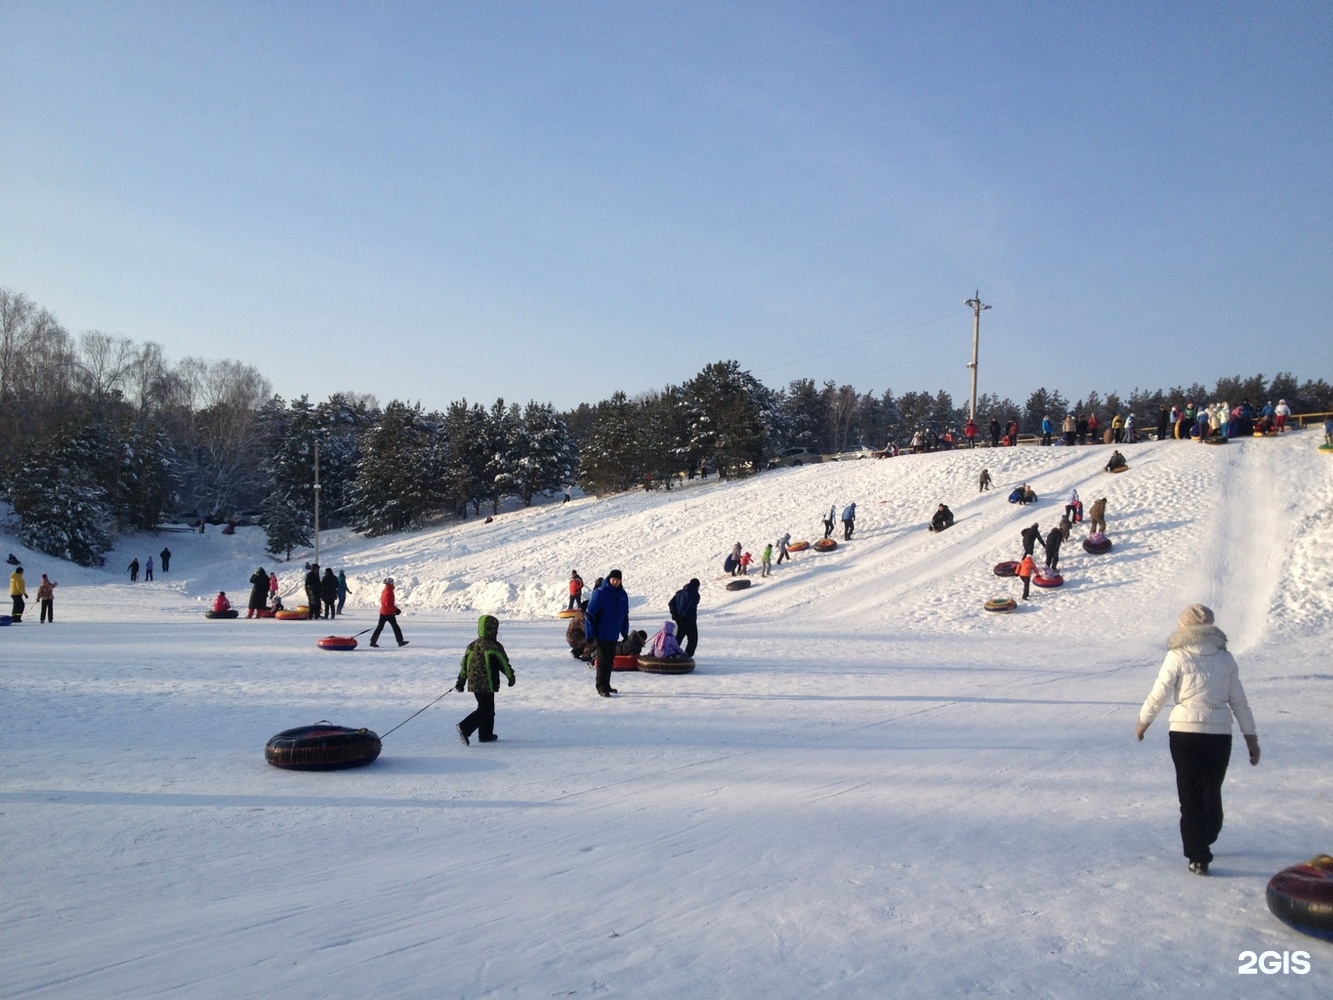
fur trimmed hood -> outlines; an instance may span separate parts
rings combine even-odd
[[[1181,626],[1168,637],[1167,644],[1169,650],[1196,649],[1203,653],[1207,653],[1226,650],[1227,638],[1220,628],[1213,625],[1203,625],[1199,626]]]

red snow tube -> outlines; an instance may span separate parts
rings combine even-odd
[[[813,547],[816,551],[823,552],[827,552],[836,549],[837,543],[833,538],[824,538],[815,542]]]
[[[1333,942],[1333,856],[1319,855],[1308,862],[1286,868],[1274,875],[1267,885],[1267,903],[1272,913],[1285,923],[1299,931]]]
[[[223,611],[215,611],[211,610],[206,612],[204,616],[208,619],[218,620],[223,619],[236,619],[238,616],[238,611],[235,609],[230,609]]]
[[[256,618],[272,618],[276,615],[274,611],[264,608],[266,609],[255,609],[254,614]]]
[[[1045,588],[1052,588],[1061,586],[1064,582],[1063,576],[1057,573],[1047,576],[1034,574],[1032,581],[1034,585]]]
[[[613,658],[612,671],[633,671],[638,669],[638,657],[635,655],[618,655]]]
[[[1102,554],[1111,550],[1112,546],[1111,540],[1103,533],[1097,532],[1090,535],[1083,543],[1083,548],[1088,552],[1092,554]]]
[[[348,651],[356,649],[358,644],[354,637],[327,636],[317,640],[317,646],[322,649],[331,650],[343,650]]]
[[[804,551],[810,547],[810,543],[806,540],[801,540],[789,544],[787,548],[788,552],[793,552]]]
[[[1019,561],[1007,561],[996,564],[993,570],[994,574],[999,577],[1012,577],[1016,576]]]
[[[997,612],[1006,613],[1015,610],[1017,606],[1016,602],[1011,598],[994,598],[986,601],[985,606],[985,610],[993,612]]]
[[[693,658],[686,657],[663,659],[647,656],[639,656],[638,661],[638,669],[642,672],[661,674],[684,674],[694,671],[695,663]]]
[[[276,767],[299,770],[327,770],[351,768],[368,764],[376,759],[381,751],[381,740],[377,734],[367,729],[350,729],[323,721],[319,724],[291,729],[281,732],[268,741],[265,751],[266,762]]]

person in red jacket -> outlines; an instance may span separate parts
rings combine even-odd
[[[369,643],[370,647],[377,647],[379,637],[386,624],[390,625],[400,648],[408,644],[408,640],[405,640],[397,621],[399,610],[396,604],[394,581],[391,577],[385,579],[380,601],[380,614],[378,623],[372,635]]]
[[[577,610],[582,601],[582,594],[584,586],[584,582],[576,570],[572,570],[569,585],[569,602],[566,610]]]
[[[1022,599],[1028,600],[1029,598],[1031,579],[1035,571],[1035,563],[1031,553],[1026,553],[1023,557],[1018,567],[1016,572],[1023,582],[1023,588]]]
[[[214,613],[219,613],[231,610],[231,604],[224,591],[220,591],[213,603],[212,609]]]

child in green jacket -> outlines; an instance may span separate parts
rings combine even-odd
[[[470,735],[479,731],[479,742],[494,742],[499,738],[494,733],[495,707],[495,693],[499,686],[500,673],[506,675],[510,688],[515,684],[515,675],[503,646],[497,640],[499,620],[490,615],[482,615],[478,621],[478,638],[468,645],[462,658],[455,688],[460,693],[466,688],[474,693],[478,707],[456,726],[461,742],[470,746]]]

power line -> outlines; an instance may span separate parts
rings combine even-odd
[[[833,346],[829,346],[824,349],[782,361],[766,368],[755,370],[757,375],[798,364],[913,331],[939,322],[957,314],[956,308],[952,308],[909,323],[903,326],[894,326],[885,333],[872,337],[865,335],[884,329],[892,324],[870,328],[851,335],[852,338],[860,338],[839,343],[835,341]]]

